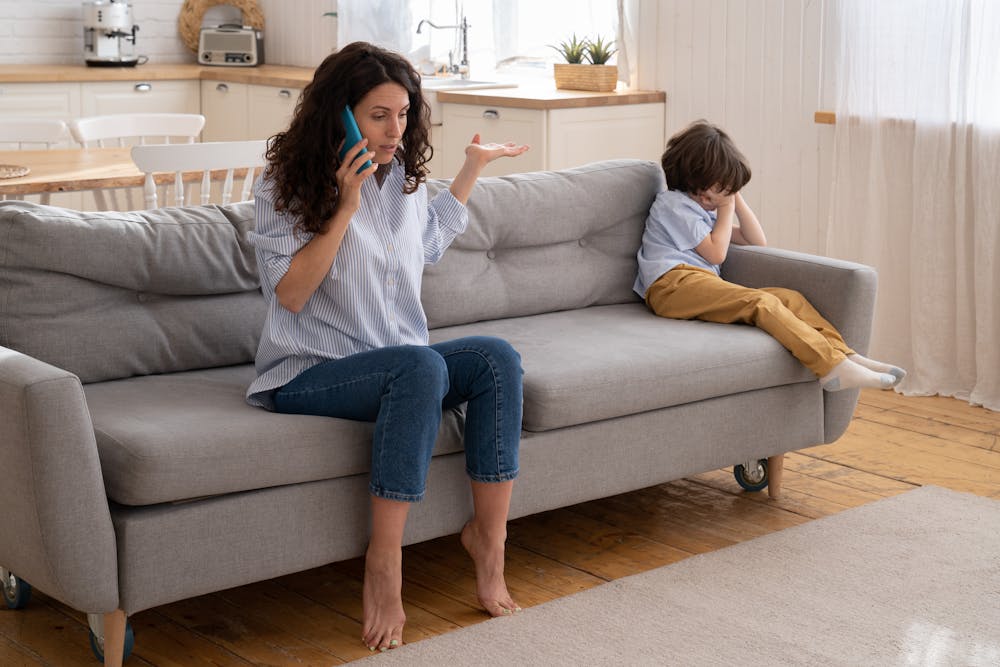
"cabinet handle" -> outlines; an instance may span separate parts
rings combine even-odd
[[[152,91],[152,85],[147,82],[141,82],[143,83],[138,83],[134,85],[134,90],[137,92],[144,93]]]
[[[492,109],[488,109],[483,112],[482,117],[485,119],[500,119],[500,114],[498,110]]]
[[[216,87],[217,92],[225,93],[229,91],[229,86],[225,83],[218,83]]]
[[[288,89],[283,89],[278,92],[279,97],[287,99],[291,97],[291,93]]]

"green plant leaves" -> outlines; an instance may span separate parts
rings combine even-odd
[[[612,40],[605,41],[599,34],[593,41],[587,38],[578,38],[574,33],[570,39],[560,42],[558,46],[554,45],[549,46],[559,52],[567,63],[574,64],[586,64],[586,62],[597,65],[605,64],[617,51]]]

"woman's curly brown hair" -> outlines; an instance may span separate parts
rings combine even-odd
[[[340,112],[346,105],[353,107],[372,89],[384,83],[396,83],[406,89],[409,99],[406,128],[395,157],[405,169],[405,194],[415,192],[428,173],[426,165],[434,153],[429,143],[430,109],[422,94],[419,74],[403,56],[365,42],[354,42],[327,57],[315,71],[313,79],[304,89],[298,101],[288,130],[271,137],[267,152],[267,176],[273,179],[276,189],[275,208],[297,217],[296,229],[306,233],[321,233],[336,209],[339,197],[336,173],[342,162],[339,156],[339,148],[346,135]]]
[[[742,189],[752,176],[746,159],[724,131],[704,120],[698,120],[671,137],[661,158],[661,164],[669,189],[695,194],[719,185],[724,192],[735,193]]]

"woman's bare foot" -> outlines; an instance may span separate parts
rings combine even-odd
[[[402,633],[406,618],[401,599],[402,576],[401,571],[401,549],[394,549],[386,553],[369,549],[366,556],[363,591],[363,631],[362,640],[370,650],[385,650],[398,647],[402,644]]]
[[[513,601],[507,589],[504,577],[504,546],[506,535],[487,535],[471,521],[463,527],[460,538],[463,546],[472,558],[475,563],[477,596],[484,609],[494,617],[520,612],[521,608]]]

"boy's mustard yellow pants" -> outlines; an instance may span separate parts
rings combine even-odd
[[[834,326],[821,316],[809,302],[797,291],[784,288],[750,288],[728,282],[707,269],[682,264],[664,274],[647,291],[646,302],[656,315],[678,319],[693,319],[721,323],[743,323],[753,325],[767,332],[786,348],[804,365],[819,377],[825,376],[848,355],[853,353]]]

